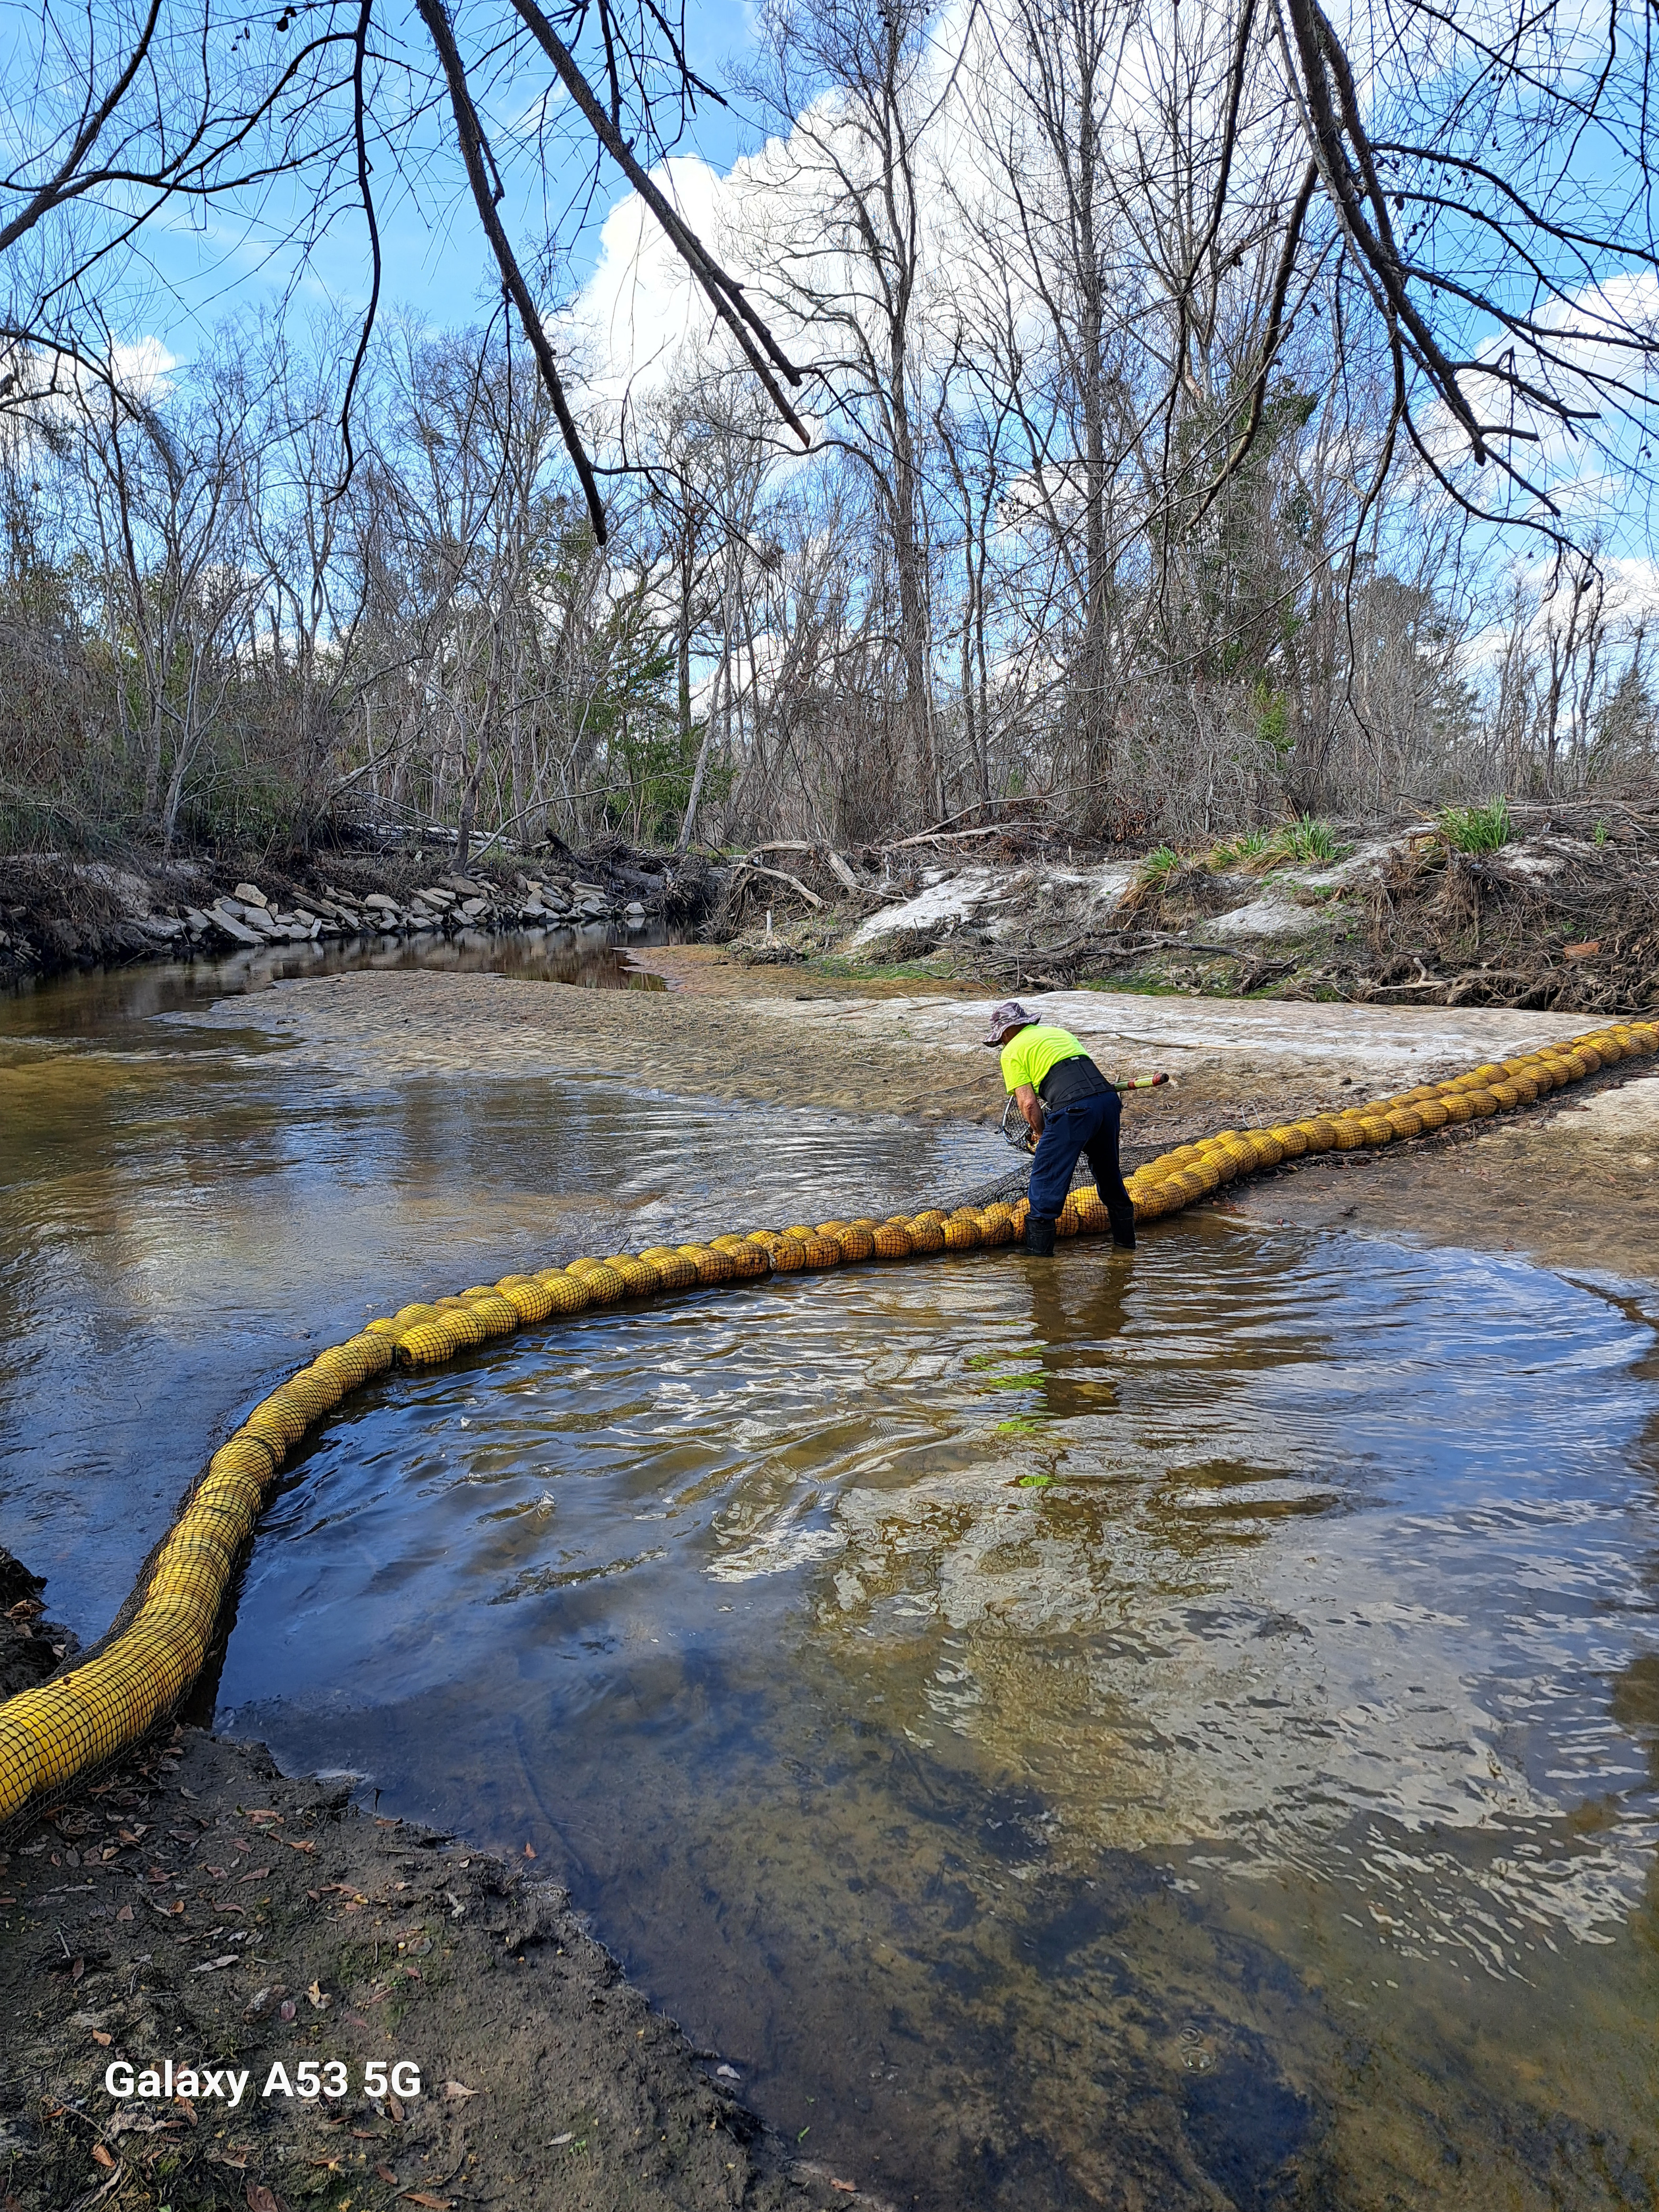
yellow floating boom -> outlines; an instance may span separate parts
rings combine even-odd
[[[1018,1204],[789,1226],[571,1263],[404,1308],[323,1353],[266,1397],[210,1462],[102,1647],[59,1677],[0,1704],[0,1827],[37,1811],[134,1746],[181,1703],[205,1663],[225,1594],[284,1458],[345,1396],[391,1369],[423,1370],[519,1328],[626,1299],[787,1273],[1012,1243],[1022,1234],[1028,1206]],[[1659,1025],[1644,1022],[1610,1028],[1370,1104],[1262,1129],[1228,1130],[1161,1156],[1126,1179],[1139,1222],[1175,1212],[1233,1178],[1305,1153],[1375,1146],[1517,1108],[1622,1059],[1659,1053]],[[1072,1191],[1057,1223],[1060,1236],[1109,1230],[1109,1217],[1094,1186]]]

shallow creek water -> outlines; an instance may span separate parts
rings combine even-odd
[[[248,1569],[218,1692],[218,1725],[266,1740],[289,1769],[348,1771],[387,1809],[436,1822],[564,1881],[647,1991],[742,2076],[744,2095],[833,2172],[918,2207],[1651,2204],[1659,2185],[1653,2026],[1659,1994],[1659,1379],[1650,1327],[1617,1300],[1500,1258],[1313,1237],[1205,1216],[1153,1229],[1132,1261],[1079,1243],[1047,1268],[1006,1253],[779,1281],[591,1317],[354,1399],[287,1471]],[[950,1194],[1003,1164],[984,1133],[748,1112],[588,1083],[360,1082],[295,1068],[226,1007],[213,1027],[178,1022],[223,979],[155,971],[11,1001],[0,1039],[0,1536],[51,1577],[54,1611],[96,1633],[211,1443],[286,1366],[375,1310],[575,1250]]]

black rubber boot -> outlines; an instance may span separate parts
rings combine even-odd
[[[1035,1256],[1048,1257],[1053,1255],[1055,1243],[1056,1224],[1054,1218],[1038,1216],[1033,1213],[1028,1215],[1024,1235],[1024,1249]]]

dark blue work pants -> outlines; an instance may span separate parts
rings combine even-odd
[[[1079,1155],[1086,1155],[1101,1199],[1109,1215],[1115,1243],[1132,1249],[1135,1242],[1133,1205],[1123,1186],[1119,1158],[1120,1097],[1115,1089],[1052,1110],[1044,1108],[1045,1126],[1035,1153],[1027,1194],[1032,1215],[1052,1218],[1060,1212]]]

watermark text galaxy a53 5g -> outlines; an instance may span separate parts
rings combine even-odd
[[[104,2088],[118,2101],[169,2102],[180,2098],[194,2102],[217,2100],[231,2110],[254,2096],[313,2101],[343,2099],[354,2094],[354,2069],[343,2060],[299,2061],[291,2069],[281,2061],[271,2063],[257,2093],[252,2088],[252,2069],[176,2064],[169,2058],[157,2067],[137,2068],[127,2060],[114,2060],[105,2069]],[[420,2067],[412,2061],[362,2061],[355,2088],[368,2099],[416,2098],[422,2093]]]

